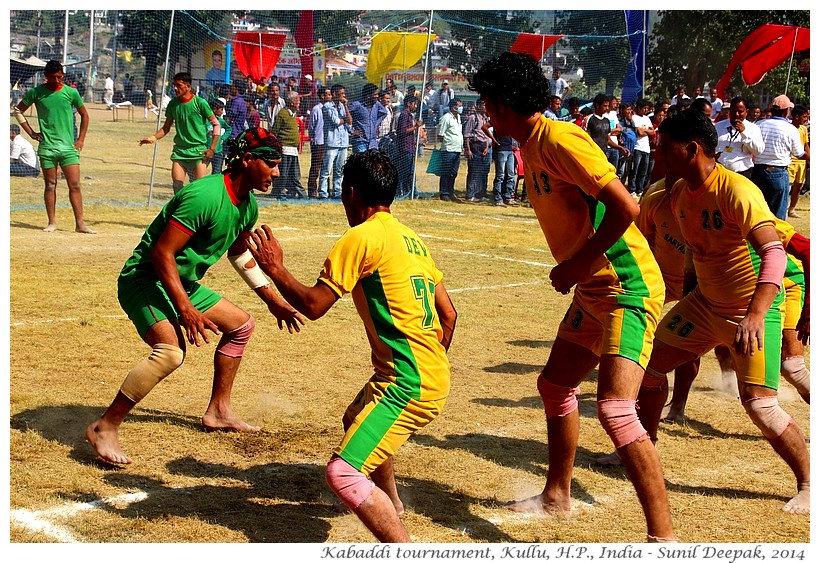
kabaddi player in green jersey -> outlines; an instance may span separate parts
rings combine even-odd
[[[729,347],[736,371],[740,400],[746,413],[795,475],[797,493],[782,508],[792,514],[810,514],[810,460],[804,436],[799,426],[779,404],[777,392],[779,386],[784,293],[782,289],[788,260],[783,241],[776,228],[776,220],[761,193],[749,179],[725,168],[716,162],[717,133],[709,118],[699,111],[687,110],[666,118],[660,125],[660,151],[669,170],[682,178],[672,188],[671,203],[695,271],[685,273],[688,281],[696,277],[697,285],[664,316],[656,333],[655,344],[640,392],[641,416],[646,426],[657,425],[666,395],[666,374],[682,364],[704,354],[719,344]],[[808,325],[802,324],[799,333],[808,338]]]
[[[598,364],[597,416],[619,453],[646,517],[648,541],[676,541],[659,455],[637,416],[636,397],[652,347],[652,341],[664,300],[662,275],[645,239],[634,223],[639,207],[618,178],[613,167],[587,133],[573,124],[547,119],[544,113],[549,101],[549,84],[537,59],[521,53],[505,53],[482,64],[470,80],[469,88],[478,92],[495,127],[495,136],[511,136],[519,142],[525,171],[527,194],[557,265],[549,275],[554,288],[565,295],[574,289],[572,303],[559,327],[551,353],[537,383],[547,419],[549,466],[545,487],[539,495],[509,504],[508,509],[521,512],[569,513],[571,509],[571,481],[579,434],[578,386]]]
[[[273,281],[286,300],[312,321],[324,315],[341,296],[349,292],[364,324],[372,351],[374,374],[347,409],[343,418],[345,434],[326,467],[326,479],[331,489],[362,521],[381,542],[407,542],[410,538],[399,518],[404,509],[396,488],[392,460],[402,443],[440,414],[450,390],[450,368],[446,353],[454,330],[457,315],[428,249],[414,231],[400,223],[389,211],[397,188],[397,171],[385,152],[373,149],[353,154],[344,167],[341,196],[350,228],[335,244],[314,287],[301,285],[284,266],[282,250],[267,224],[255,230],[246,243],[258,265]]]
[[[186,352],[186,341],[196,346],[210,342],[207,330],[221,335],[214,354],[214,378],[212,396],[201,423],[208,430],[254,432],[260,429],[248,424],[235,415],[230,404],[232,386],[246,346],[255,327],[254,317],[218,294],[198,283],[210,267],[226,254],[236,271],[265,303],[282,329],[286,326],[291,333],[304,323],[304,318],[279,297],[254,261],[245,245],[245,240],[258,218],[258,207],[252,190],[269,191],[278,171],[282,147],[277,138],[264,129],[247,130],[228,144],[227,171],[222,175],[209,175],[192,183],[172,197],[148,228],[121,272],[118,281],[118,299],[140,336],[153,350],[132,368],[110,406],[101,417],[86,429],[86,438],[102,460],[115,464],[130,464],[131,460],[120,447],[118,430],[128,413],[162,380],[182,365]]]
[[[165,111],[166,120],[162,127],[152,135],[139,141],[140,145],[155,143],[169,133],[172,126],[177,127],[173,142],[174,146],[171,154],[173,191],[177,193],[183,186],[186,175],[192,180],[204,177],[207,173],[207,166],[216,152],[221,130],[219,121],[207,101],[193,93],[191,86],[192,79],[190,73],[182,72],[174,76],[173,86],[176,97],[169,102]],[[211,123],[210,144],[208,142],[209,130],[208,123]]]
[[[63,83],[64,75],[62,64],[55,60],[49,60],[44,69],[45,83],[29,90],[14,110],[17,121],[32,139],[39,142],[38,153],[44,180],[44,200],[49,224],[42,230],[46,232],[56,232],[56,203],[57,167],[61,167],[69,189],[69,199],[74,215],[76,232],[92,234],[96,232],[85,225],[80,180],[79,153],[83,148],[89,124],[89,114],[77,90]],[[35,132],[23,114],[32,104],[36,107],[40,131]],[[80,117],[80,127],[76,141],[74,137],[75,125],[73,111],[75,107]]]

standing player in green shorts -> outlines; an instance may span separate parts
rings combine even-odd
[[[62,168],[69,190],[69,199],[74,215],[76,232],[92,234],[96,232],[85,225],[80,180],[79,153],[83,148],[89,124],[89,114],[78,91],[63,83],[64,75],[62,64],[55,60],[49,60],[44,69],[45,83],[29,90],[14,110],[17,121],[31,138],[39,142],[38,152],[45,185],[44,198],[49,224],[43,230],[47,232],[56,232],[56,201],[57,167]],[[41,132],[35,132],[25,118],[24,113],[32,104],[36,107]],[[74,139],[74,108],[76,108],[81,120],[77,140]]]
[[[233,412],[230,403],[232,386],[247,343],[255,327],[254,317],[198,282],[210,267],[225,254],[239,274],[267,305],[270,312],[277,317],[280,329],[287,325],[289,332],[298,331],[305,320],[277,295],[247,250],[245,240],[258,218],[258,206],[252,190],[268,191],[278,173],[281,145],[276,137],[262,129],[253,129],[230,141],[225,175],[208,175],[173,196],[148,228],[121,272],[118,281],[118,299],[140,336],[152,349],[151,354],[134,366],[127,376],[113,402],[102,416],[87,428],[86,437],[102,460],[116,464],[132,463],[120,446],[118,430],[128,413],[163,379],[183,364],[186,342],[198,346],[210,342],[207,330],[222,335],[214,353],[214,378],[212,396],[201,423],[208,430],[251,432],[260,430],[240,420]]]
[[[537,383],[547,418],[549,466],[545,487],[539,495],[509,504],[509,509],[521,512],[569,513],[571,509],[571,480],[579,434],[578,386],[598,364],[597,416],[622,459],[645,515],[649,541],[676,541],[659,456],[637,416],[636,397],[652,347],[652,341],[665,297],[662,276],[646,240],[633,222],[639,209],[600,149],[584,131],[571,123],[550,120],[543,114],[549,103],[549,85],[537,60],[527,54],[507,53],[483,63],[470,80],[470,89],[478,92],[494,125],[496,137],[511,136],[520,143],[525,172],[527,194],[552,253],[558,264],[549,274],[554,289],[566,295],[575,287],[572,303],[560,325],[551,353]]]
[[[776,220],[759,190],[745,177],[726,169],[716,161],[717,134],[709,118],[700,111],[681,111],[660,123],[660,149],[669,170],[681,177],[672,189],[671,204],[693,263],[698,285],[672,308],[660,322],[653,351],[639,395],[646,426],[657,425],[666,395],[666,374],[682,364],[701,356],[719,344],[729,347],[736,371],[740,398],[745,412],[796,476],[797,494],[784,505],[783,510],[795,514],[810,514],[810,460],[803,433],[797,424],[778,402],[784,294],[782,288],[788,259],[783,243],[776,229]],[[808,338],[808,325],[802,325],[801,334]]]
[[[155,143],[170,132],[172,125],[176,126],[173,149],[171,154],[173,191],[177,193],[183,186],[186,175],[192,180],[201,178],[207,175],[207,165],[215,154],[220,136],[220,123],[206,100],[194,94],[191,87],[192,78],[188,72],[181,72],[174,76],[173,86],[176,98],[170,101],[166,109],[166,120],[162,127],[152,135],[139,141],[140,145]],[[208,145],[209,128],[208,123],[212,126],[210,133],[211,141]]]
[[[390,212],[398,181],[397,171],[384,151],[372,150],[354,154],[345,164],[341,195],[350,228],[333,247],[315,286],[309,287],[298,282],[283,265],[282,249],[266,224],[254,231],[247,243],[255,260],[291,304],[312,321],[324,315],[341,296],[350,292],[371,343],[374,374],[345,412],[343,422],[346,434],[327,465],[326,480],[333,491],[362,521],[381,542],[407,542],[410,538],[399,518],[404,509],[396,488],[392,459],[399,448],[410,436],[440,415],[450,389],[450,368],[446,353],[453,334],[457,314],[427,247],[412,230],[400,223]]]

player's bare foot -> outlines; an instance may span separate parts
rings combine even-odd
[[[681,424],[684,422],[685,418],[683,413],[680,409],[673,407],[672,403],[668,403],[668,404],[664,406],[661,412],[661,421],[666,422]]]
[[[237,417],[219,417],[205,413],[202,419],[203,427],[208,431],[239,432],[248,433],[259,432],[262,428],[258,426],[253,426],[248,424]]]
[[[810,491],[808,486],[807,486],[788,502],[783,506],[783,511],[793,514],[810,514]]]
[[[560,503],[546,500],[544,493],[524,499],[510,502],[503,504],[503,507],[514,512],[541,515],[568,514],[571,509],[569,499],[564,503]]]
[[[129,464],[133,462],[122,450],[118,440],[118,432],[116,428],[107,428],[98,420],[87,427],[86,434],[86,439],[95,450],[100,459],[111,464]]]
[[[77,226],[75,230],[75,231],[79,233],[90,234],[96,234],[96,231],[92,229],[85,225],[81,225],[83,226]]]
[[[41,230],[44,232],[55,232],[57,229],[57,225],[55,224],[50,224],[46,227]]]

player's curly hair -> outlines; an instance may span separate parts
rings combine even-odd
[[[684,143],[694,141],[698,143],[706,156],[714,157],[717,144],[717,134],[714,126],[710,119],[699,109],[690,108],[667,116],[659,126],[659,133],[667,135],[673,141]]]
[[[371,206],[390,206],[394,200],[398,183],[398,173],[386,152],[378,149],[371,149],[351,155],[345,163],[342,183],[343,187],[353,186],[366,205]]]
[[[506,52],[495,58],[485,61],[468,81],[468,88],[496,103],[509,107],[515,112],[526,116],[545,111],[549,104],[550,91],[549,84],[538,61],[528,54]]]

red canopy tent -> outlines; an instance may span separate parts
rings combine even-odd
[[[776,67],[793,56],[795,52],[809,49],[810,37],[810,29],[801,27],[772,24],[764,24],[755,30],[745,38],[735,52],[725,73],[716,86],[719,97],[723,98],[732,76],[737,67],[742,64],[742,77],[745,85],[753,85],[759,83],[768,71]]]
[[[546,50],[565,35],[542,35],[527,33],[520,33],[510,48],[510,52],[530,54],[540,62]]]
[[[262,77],[268,78],[273,74],[287,36],[282,33],[256,32],[237,32],[234,36],[234,49],[237,66],[244,76],[249,76],[257,84],[261,82]]]

